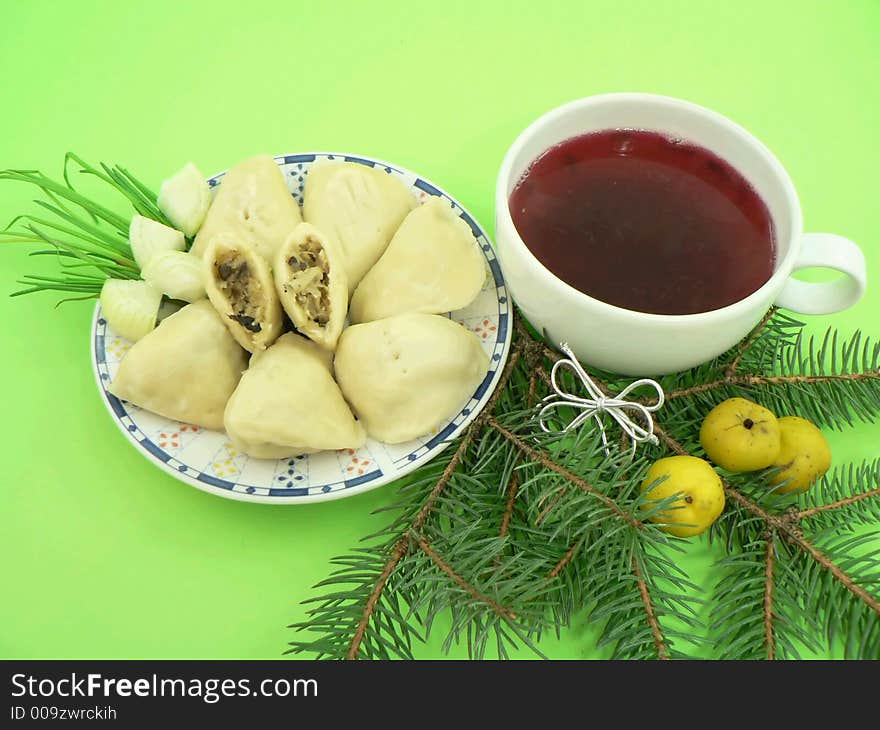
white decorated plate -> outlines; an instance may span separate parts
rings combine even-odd
[[[115,423],[141,454],[177,479],[205,491],[228,498],[265,503],[304,503],[335,499],[370,490],[400,478],[434,458],[477,416],[494,390],[507,357],[511,338],[511,312],[509,298],[498,262],[485,231],[455,199],[429,181],[405,169],[371,158],[333,153],[286,154],[275,158],[291,191],[301,205],[305,177],[316,159],[339,159],[382,168],[401,179],[421,202],[432,194],[447,198],[474,232],[486,261],[486,278],[482,291],[471,305],[448,315],[477,334],[489,358],[490,368],[481,384],[454,417],[441,424],[435,431],[411,442],[395,445],[370,440],[359,450],[328,451],[282,460],[253,459],[235,450],[225,433],[203,429],[193,425],[169,420],[114,397],[107,389],[131,343],[112,333],[101,315],[100,305],[96,306],[92,329],[92,359],[99,390]],[[208,180],[214,188],[223,176],[224,172]]]

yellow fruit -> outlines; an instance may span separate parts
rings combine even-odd
[[[710,411],[703,422],[700,432],[700,441],[708,457],[717,465],[731,472],[745,472],[763,469],[774,463],[780,452],[780,432],[777,419],[771,411],[743,398],[732,398],[722,402]]]
[[[680,538],[701,534],[719,517],[725,507],[725,497],[721,480],[708,462],[692,456],[680,455],[660,459],[649,468],[641,486],[642,493],[660,478],[667,477],[650,491],[650,498],[657,501],[681,493],[681,498],[671,504],[669,511],[648,518],[654,522],[666,523],[661,529]]]
[[[831,452],[827,441],[819,429],[811,422],[800,417],[788,416],[778,420],[781,434],[781,448],[773,466],[782,467],[781,471],[771,479],[771,483],[776,484],[787,482],[777,489],[775,493],[782,494],[806,491],[812,483],[827,472],[831,462]]]

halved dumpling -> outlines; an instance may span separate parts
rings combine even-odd
[[[370,436],[386,443],[401,443],[427,434],[446,419],[456,414],[473,394],[487,373],[489,362],[478,338],[460,324],[438,315],[409,313],[346,328],[339,341],[334,360],[336,379],[343,393]]]
[[[315,227],[307,223],[301,223],[291,234],[276,254],[273,271],[277,291],[282,305],[297,330],[324,348],[334,349],[343,327],[348,305],[348,287],[342,256],[335,241],[325,236]]]
[[[266,351],[253,356],[250,367],[245,373],[227,405],[224,418],[226,431],[237,448],[255,458],[283,458],[319,451],[361,447],[366,439],[364,429],[352,414],[331,374],[329,353],[308,340],[294,333],[287,333]]]
[[[416,312],[440,314],[465,307],[477,296],[485,279],[486,265],[471,228],[452,208],[448,201],[440,197],[433,197],[407,215],[382,257],[360,282],[351,300],[350,316],[353,323],[367,322],[407,312]]]
[[[213,238],[204,253],[203,260],[206,294],[236,340],[249,352],[257,352],[266,348],[278,338],[283,328],[283,314],[268,263],[250,244],[224,236]]]
[[[247,355],[232,337],[215,310],[207,300],[200,300],[183,308],[162,320],[158,327],[138,341],[123,358],[109,391],[118,397],[153,412],[174,420],[218,430],[222,430],[224,409],[247,365]]]
[[[282,172],[271,156],[259,155],[248,159],[231,168],[222,178],[218,189],[192,247],[191,252],[202,256],[212,238],[220,234],[226,234],[250,242],[258,254],[271,263],[277,250],[302,218],[299,207],[288,188]]]
[[[337,241],[344,258],[349,288],[352,292],[362,278],[381,256],[403,219],[416,205],[415,197],[401,180],[383,169],[352,162],[330,162],[317,163],[310,169],[305,182],[303,211],[305,220]]]

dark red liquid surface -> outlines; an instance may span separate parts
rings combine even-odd
[[[571,286],[599,300],[631,310],[662,314],[687,314],[713,310],[743,299],[764,284],[772,274],[775,260],[775,243],[771,217],[764,202],[736,169],[706,149],[652,132],[633,130],[610,130],[572,138],[546,151],[529,167],[508,200],[512,219],[521,238],[543,265]]]

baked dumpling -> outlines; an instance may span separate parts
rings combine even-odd
[[[270,156],[262,155],[247,159],[229,170],[221,180],[214,199],[190,251],[201,257],[212,239],[219,234],[228,234],[237,239],[249,241],[257,252],[271,264],[276,251],[302,218],[300,208],[288,189],[282,172]]]
[[[176,421],[195,424],[208,429],[222,430],[224,409],[247,365],[247,355],[234,339],[211,304],[205,299],[182,308],[166,318],[153,330],[132,346],[121,362],[118,372],[108,390],[116,396],[133,404]]]
[[[225,426],[232,443],[240,450],[256,458],[283,458],[317,451],[347,448],[356,449],[364,444],[366,437],[363,427],[353,416],[330,372],[330,354],[312,342],[294,333],[287,333],[266,351],[254,355],[237,388],[228,402],[225,413]]]
[[[213,238],[204,253],[202,262],[205,279],[205,288],[209,299],[236,340],[249,352],[256,352],[266,348],[279,337],[283,328],[283,314],[268,262],[247,243],[241,240],[222,235]]]
[[[360,282],[352,298],[349,311],[351,321],[355,323],[371,321],[406,312],[443,313],[465,307],[477,296],[485,279],[484,259],[470,227],[452,208],[449,202],[440,197],[433,197],[407,215],[380,259]]]
[[[387,443],[400,443],[425,435],[447,418],[454,415],[470,398],[487,373],[488,359],[477,337],[461,325],[442,316],[416,313],[409,313],[368,323],[349,326],[341,335],[335,355],[336,378],[345,397],[371,437]]]
[[[273,268],[275,284],[283,308],[298,331],[324,348],[334,349],[343,327],[348,306],[348,287],[342,256],[334,240],[325,236],[311,224],[301,223],[277,252]]]
[[[335,238],[344,258],[349,289],[353,291],[363,277],[382,255],[393,235],[405,217],[416,205],[415,197],[399,179],[381,169],[357,163],[331,161],[315,164],[310,170],[305,180],[303,213],[305,221],[313,224],[326,235]]]

